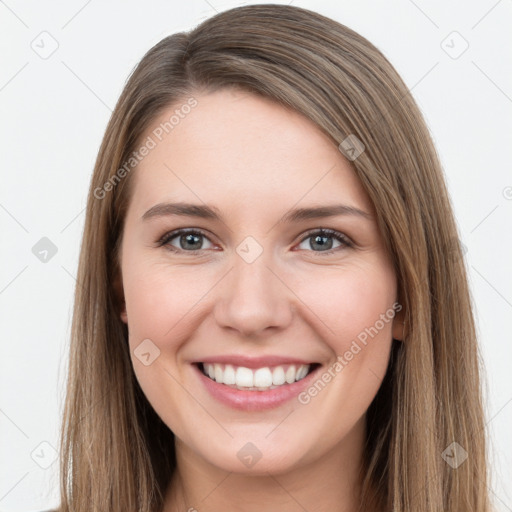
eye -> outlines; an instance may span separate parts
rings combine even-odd
[[[209,240],[202,231],[195,229],[181,229],[165,234],[158,242],[158,246],[165,246],[169,249],[176,252],[189,252],[194,254],[204,249],[201,247],[203,239]],[[178,248],[170,242],[177,238]]]
[[[302,245],[307,239],[312,239],[307,246],[312,249],[319,248],[320,251],[313,250],[313,252],[320,252],[324,254],[331,254],[346,247],[352,247],[353,245],[348,237],[342,233],[331,229],[323,228],[325,229],[318,229],[307,234],[301,241]],[[341,244],[337,247],[333,248],[333,242],[328,239],[334,239]]]
[[[198,253],[206,248],[201,247],[204,239],[211,243],[205,233],[200,230],[191,228],[186,228],[167,233],[157,242],[158,246],[164,246],[175,252],[188,252],[194,254]],[[325,254],[331,254],[346,247],[353,247],[351,240],[342,233],[331,229],[321,228],[310,232],[302,238],[300,245],[307,241],[305,240],[312,239],[305,250],[313,249],[313,252],[319,252]],[[338,246],[333,248],[333,239],[338,242]],[[177,246],[172,243],[176,239]]]

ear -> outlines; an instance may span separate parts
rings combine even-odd
[[[115,299],[116,309],[118,312],[122,321],[126,324],[128,323],[127,311],[126,310],[126,305],[124,297],[124,292],[122,279],[122,275],[120,270],[118,270],[113,280],[113,287]]]

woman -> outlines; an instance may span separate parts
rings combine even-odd
[[[310,11],[283,5],[252,5],[217,14],[190,32],[164,38],[145,55],[127,82],[107,128],[91,182],[75,299],[70,366],[61,445],[61,510],[155,511],[206,510],[481,511],[490,511],[476,337],[466,276],[456,229],[438,158],[425,123],[409,91],[388,61],[371,43],[341,24]]]

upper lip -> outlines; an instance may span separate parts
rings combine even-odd
[[[216,356],[208,357],[202,359],[193,361],[193,364],[205,363],[208,364],[230,364],[234,366],[250,368],[260,368],[272,366],[289,365],[293,364],[302,365],[314,364],[314,362],[286,356],[278,356],[280,355],[254,357],[239,355],[220,355]]]

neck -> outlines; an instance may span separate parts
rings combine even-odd
[[[360,501],[360,472],[365,434],[364,417],[338,445],[333,447],[319,459],[277,474],[268,473],[261,475],[254,475],[229,472],[211,464],[176,438],[175,442],[177,466],[167,490],[163,512],[191,511],[212,512],[217,510],[232,511],[259,512],[263,510],[270,512],[323,511],[356,512]]]

